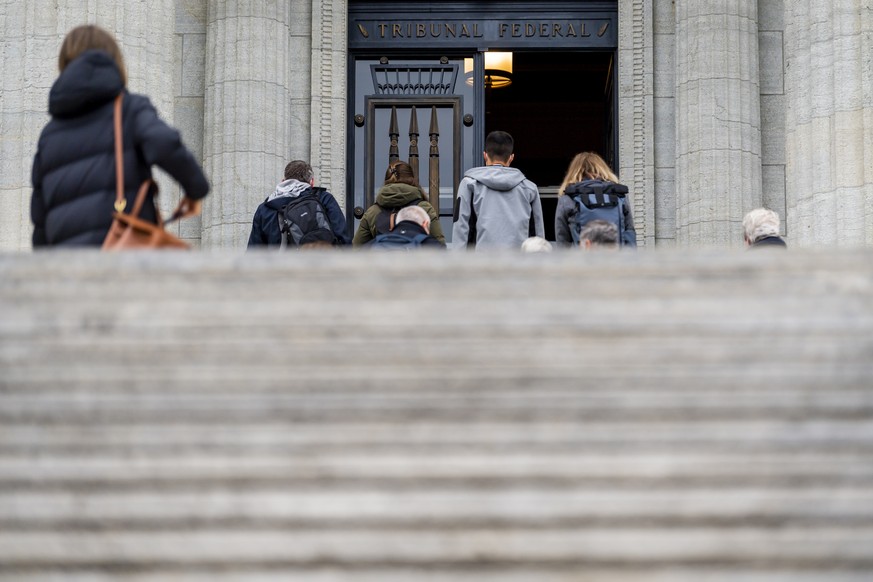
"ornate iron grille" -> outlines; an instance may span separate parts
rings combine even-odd
[[[446,65],[419,66],[407,65],[372,65],[373,84],[378,95],[442,95],[453,94],[458,72],[458,65],[450,64]]]

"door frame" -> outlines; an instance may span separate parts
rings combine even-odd
[[[608,139],[612,144],[613,168],[618,171],[620,162],[619,77],[619,8],[617,0],[583,2],[564,0],[554,0],[546,2],[507,0],[498,4],[457,0],[443,0],[436,11],[432,3],[409,2],[401,4],[387,0],[348,0],[348,61],[349,97],[347,101],[349,134],[354,137],[356,108],[355,68],[358,60],[388,58],[424,59],[442,56],[474,58],[476,79],[474,90],[472,143],[462,145],[471,149],[474,166],[482,157],[476,154],[484,149],[485,105],[484,79],[481,72],[484,65],[483,51],[500,50],[535,52],[554,50],[612,52],[612,134]],[[353,137],[347,141],[347,159],[351,165],[346,173],[347,211],[350,223],[354,229],[356,157]],[[367,198],[375,183],[374,168],[366,168]],[[374,147],[374,141],[368,141],[367,147]],[[469,169],[461,166],[460,174]]]
[[[367,95],[365,101],[366,119],[371,120],[375,118],[376,109],[388,109],[395,106],[406,108],[419,104],[441,108],[451,108],[453,112],[452,118],[453,144],[452,160],[453,164],[453,188],[456,190],[461,178],[462,157],[461,124],[462,96],[433,96],[399,95],[387,97],[375,95]],[[364,188],[364,210],[374,203],[375,198],[374,193],[376,189],[375,165],[368,162],[365,155]],[[373,152],[376,146],[376,123],[368,123],[366,131],[366,147],[369,152]],[[439,200],[435,203],[431,202],[439,214]]]

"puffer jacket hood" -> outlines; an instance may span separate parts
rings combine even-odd
[[[519,169],[505,166],[492,166],[473,167],[465,173],[465,176],[477,181],[492,190],[500,192],[506,192],[510,191],[526,179],[524,175]]]
[[[56,118],[75,117],[97,108],[114,99],[125,88],[120,71],[108,53],[96,50],[87,50],[69,64],[53,84],[49,94],[49,113]]]
[[[393,183],[383,186],[378,193],[375,201],[381,208],[399,208],[407,205],[414,201],[423,200],[421,191],[418,187],[402,183]]]

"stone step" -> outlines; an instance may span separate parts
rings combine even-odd
[[[204,491],[183,488],[163,490],[14,491],[0,496],[0,526],[7,530],[26,523],[31,528],[46,529],[112,527],[140,528],[190,524],[244,527],[256,526],[334,528],[344,525],[356,528],[413,525],[435,528],[501,526],[605,528],[652,525],[675,527],[694,525],[734,527],[750,525],[757,527],[822,524],[873,525],[873,490],[846,485],[838,490],[828,487],[737,487],[729,490],[703,487],[615,489],[599,488],[527,488],[442,490],[435,488],[415,490],[386,490],[364,487],[352,491],[336,487],[290,489],[281,487],[241,491],[216,485]]]
[[[321,445],[328,447],[451,447],[488,447],[503,444],[514,446],[632,447],[648,443],[664,446],[686,446],[789,447],[834,445],[868,448],[873,431],[870,417],[846,419],[721,420],[702,419],[695,421],[551,421],[547,418],[529,423],[488,421],[436,421],[417,415],[404,420],[367,422],[353,420],[343,423],[304,422],[226,423],[220,418],[195,420],[185,423],[132,423],[126,426],[111,426],[99,432],[84,427],[68,431],[78,433],[68,444],[72,445],[94,435],[121,436],[105,447],[117,447],[119,443],[148,445],[175,444],[182,446],[222,447],[275,445],[278,449],[300,449]],[[37,440],[46,435],[45,445],[50,446],[67,433],[46,426],[38,432],[33,430],[13,435],[10,444],[25,437],[29,433]],[[101,426],[102,421],[96,417],[91,424]],[[215,426],[221,426],[221,432],[214,432]]]
[[[213,253],[140,253],[48,252],[0,256],[0,580],[147,581],[355,581],[720,582],[868,581],[873,558],[873,252],[865,250],[750,253],[715,251],[521,254]]]
[[[873,525],[851,527],[809,526],[795,527],[683,527],[650,529],[614,527],[489,528],[481,527],[456,529],[387,527],[376,532],[348,527],[256,528],[231,528],[211,527],[187,531],[148,531],[126,530],[80,531],[74,536],[62,531],[38,531],[0,532],[0,560],[9,568],[19,565],[67,565],[80,568],[111,562],[118,568],[142,568],[159,561],[161,565],[225,567],[253,563],[289,565],[327,564],[332,565],[354,564],[427,567],[436,564],[470,568],[482,564],[536,564],[546,569],[553,564],[559,566],[609,565],[613,567],[713,563],[731,567],[752,566],[779,568],[821,568],[830,564],[844,564],[860,569],[873,567],[869,549],[873,544]]]
[[[0,487],[3,491],[43,489],[52,490],[69,486],[86,493],[86,485],[105,491],[134,489],[144,483],[166,489],[190,489],[192,484],[221,488],[223,484],[240,483],[261,484],[267,488],[307,489],[322,479],[323,485],[348,489],[372,487],[373,482],[392,490],[419,490],[438,483],[456,490],[477,489],[526,483],[550,484],[554,488],[597,488],[606,484],[623,489],[710,486],[722,491],[754,484],[764,487],[810,487],[821,483],[873,488],[873,467],[869,463],[872,451],[845,446],[840,450],[781,449],[775,446],[747,450],[712,446],[689,449],[660,446],[617,447],[604,451],[574,451],[572,447],[555,447],[543,450],[522,447],[506,452],[491,450],[444,449],[435,447],[394,447],[388,450],[375,447],[262,451],[252,446],[213,448],[159,447],[144,443],[136,447],[88,451],[55,451],[34,447],[0,455]],[[26,453],[39,452],[38,462]]]
[[[378,565],[354,567],[347,565],[314,564],[308,567],[273,563],[267,568],[248,566],[192,569],[170,564],[144,570],[140,568],[113,568],[110,576],[93,567],[76,570],[69,568],[40,568],[37,573],[18,567],[7,577],[0,574],[0,579],[26,582],[61,579],[67,582],[121,581],[128,582],[210,582],[239,581],[264,582],[278,580],[293,582],[338,582],[352,580],[360,582],[528,582],[534,580],[538,582],[701,582],[815,582],[823,580],[830,582],[869,582],[868,571],[837,568],[826,565],[801,571],[794,569],[747,566],[734,566],[715,571],[712,567],[687,564],[675,567],[663,564],[639,566],[627,565],[611,569],[600,564],[545,564],[535,567],[517,563],[507,565],[478,563],[473,567],[428,565],[424,567],[397,565],[382,566]]]

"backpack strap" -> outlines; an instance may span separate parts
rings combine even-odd
[[[468,246],[475,246],[477,242],[477,216],[473,200],[474,196],[474,192],[471,192],[470,201],[470,214],[468,222],[468,240],[467,242]]]
[[[377,233],[382,234],[393,231],[396,224],[396,215],[401,209],[406,207],[420,204],[424,200],[418,199],[414,199],[401,206],[393,207],[388,207],[377,204],[381,210],[374,223]],[[384,219],[380,220],[386,213],[388,215],[387,224],[387,231],[384,232],[380,230],[380,221],[383,228],[385,225]]]
[[[283,215],[284,211],[284,205],[281,210],[277,214],[280,236],[280,244],[279,248],[283,249],[287,248],[287,240],[285,231],[285,227]]]

